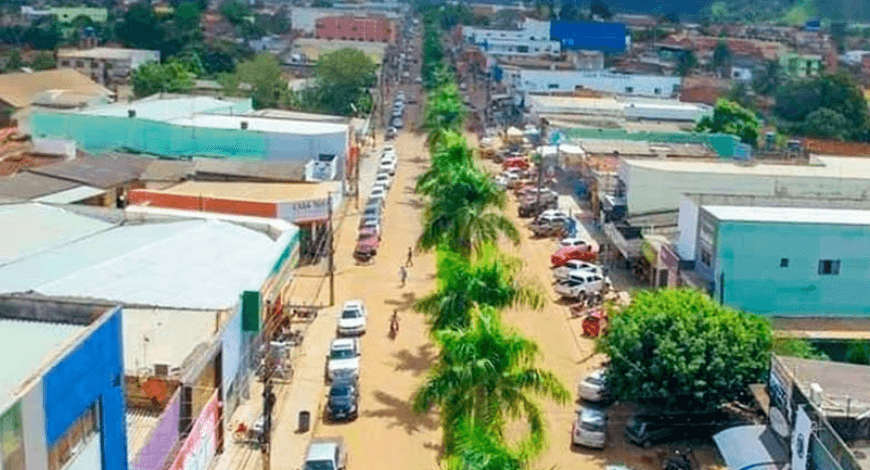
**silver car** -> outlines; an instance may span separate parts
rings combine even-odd
[[[606,446],[607,440],[608,417],[607,410],[595,407],[581,406],[576,413],[576,419],[572,427],[572,443],[576,445],[592,448],[602,449]]]
[[[592,402],[606,401],[609,397],[606,387],[604,375],[606,369],[596,369],[580,381],[577,387],[578,395],[581,399]]]

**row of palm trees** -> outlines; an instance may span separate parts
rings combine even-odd
[[[504,239],[519,244],[519,232],[502,211],[506,202],[505,193],[477,166],[471,149],[461,133],[465,115],[460,92],[442,65],[427,101],[424,125],[427,132],[432,165],[418,180],[415,191],[426,198],[422,232],[417,248],[437,251],[437,290],[416,303],[416,309],[427,316],[430,332],[440,351],[425,382],[414,396],[413,404],[415,412],[424,413],[437,409],[441,417],[446,468],[453,470],[523,470],[546,446],[546,420],[539,400],[544,397],[563,404],[571,398],[567,389],[553,373],[536,366],[541,353],[537,344],[505,325],[500,311],[513,305],[539,309],[545,304],[540,288],[519,280],[521,262],[498,250],[498,243]],[[510,423],[525,420],[527,429],[522,436],[507,436]]]

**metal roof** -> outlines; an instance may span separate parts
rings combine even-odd
[[[0,319],[0,358],[4,358],[0,364],[0,405],[4,404],[16,394],[23,381],[36,371],[45,363],[50,360],[79,333],[85,330],[84,326],[68,324],[4,319]]]
[[[76,182],[62,180],[50,177],[27,172],[23,172],[7,178],[0,178],[0,197],[23,200],[28,200],[64,191],[78,187],[80,184]]]
[[[72,69],[58,69],[27,73],[12,73],[0,74],[0,100],[7,103],[16,108],[21,108],[30,105],[36,97],[45,92],[53,90],[82,95],[109,97],[114,95],[113,92],[95,82],[88,77]]]
[[[134,155],[112,153],[98,157],[79,158],[28,169],[27,172],[75,182],[103,189],[108,189],[118,185],[138,180],[142,174],[155,159]]]
[[[212,219],[123,225],[84,238],[13,262],[0,267],[0,293],[33,291],[46,295],[107,300],[132,305],[198,309],[223,309],[235,305],[242,291],[259,288],[268,276],[295,233],[295,229],[284,230],[276,240],[264,233],[235,224]]]
[[[824,224],[833,225],[870,225],[870,211],[866,210],[838,209],[814,208],[742,206],[720,206],[706,205],[702,208],[721,221],[759,222],[780,223]]]
[[[78,187],[34,199],[35,202],[50,204],[70,204],[82,201],[97,196],[107,193],[106,190],[87,186],[78,186]]]
[[[128,117],[128,110],[135,110],[137,119],[148,119],[162,121],[166,121],[205,112],[226,108],[235,104],[239,101],[234,101],[202,96],[175,96],[161,98],[157,97],[126,103],[118,103],[91,108],[77,112],[77,114],[122,117]]]
[[[57,208],[40,204],[26,203],[16,204],[0,205],[0,227],[3,227],[3,235],[0,239],[0,266],[17,259],[28,256],[110,228],[114,225],[97,219],[82,216]]]
[[[870,179],[870,159],[857,157],[813,156],[810,164],[768,163],[753,163],[749,164],[732,161],[689,161],[654,159],[632,159],[628,158],[621,160],[629,167],[641,168],[666,172],[747,175],[778,177],[834,178],[851,179]]]
[[[348,124],[338,124],[327,122],[300,121],[294,120],[244,115],[197,114],[192,116],[174,119],[171,121],[174,125],[204,128],[227,129],[241,129],[242,123],[247,123],[247,131],[252,132],[265,132],[300,135],[320,135],[329,133],[348,132]]]

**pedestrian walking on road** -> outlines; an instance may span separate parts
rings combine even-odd
[[[408,249],[406,265],[408,267],[412,267],[413,265],[413,251],[412,247],[409,247]]]
[[[401,285],[400,287],[404,287],[406,283],[408,275],[408,271],[404,265],[402,265],[399,270],[399,274]]]

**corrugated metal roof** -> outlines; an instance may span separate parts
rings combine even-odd
[[[113,153],[98,157],[79,158],[28,169],[27,172],[75,182],[99,188],[107,189],[122,184],[137,180],[155,159],[134,155]]]
[[[11,177],[4,178],[0,178],[0,196],[14,199],[27,200],[44,196],[75,188],[81,184],[71,181],[67,181],[27,172],[23,172]]]
[[[261,232],[230,223],[213,220],[190,221],[120,226],[21,260],[0,267],[0,292],[22,292],[32,290],[45,295],[100,299],[130,304],[178,308],[221,309],[234,305],[242,291],[259,288],[286,247],[292,235],[289,230],[276,240]]]
[[[34,200],[36,202],[50,204],[70,204],[78,202],[100,195],[105,194],[107,190],[85,186],[78,186],[78,187],[41,197]]]
[[[3,235],[0,239],[0,266],[13,260],[28,256],[61,244],[111,228],[113,224],[75,214],[62,209],[38,204],[20,204],[0,205],[0,227],[3,227]]]
[[[28,73],[16,73],[0,74],[0,100],[5,102],[17,108],[25,107],[31,104],[38,94],[51,90],[58,90],[82,95],[101,96],[114,96],[113,92],[98,84],[86,76],[71,69],[59,69]]]
[[[870,211],[860,210],[813,208],[779,207],[740,206],[724,206],[704,205],[704,209],[719,220],[726,221],[812,224],[841,225],[870,225]]]
[[[39,367],[52,358],[80,332],[87,328],[82,326],[67,324],[0,319],[0,368],[0,406],[12,398],[24,380],[37,371]]]

